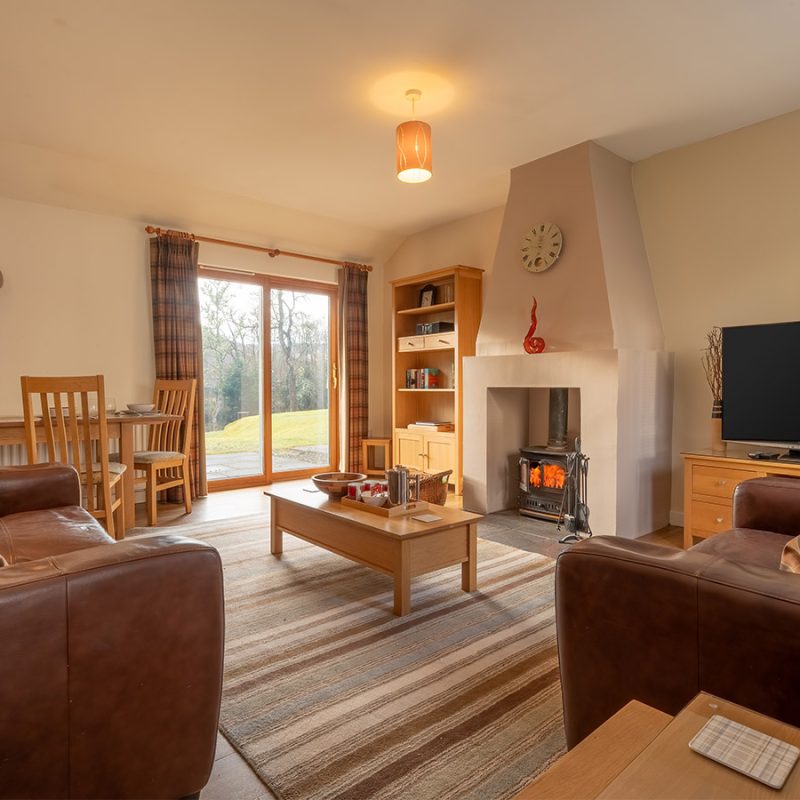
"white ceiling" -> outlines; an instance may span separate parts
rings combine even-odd
[[[632,161],[790,111],[800,106],[800,1],[789,0],[402,0],[0,0],[0,194],[130,216],[159,224],[199,223],[258,234],[265,244],[282,235],[281,246],[304,240],[343,257],[377,258],[411,232],[504,203],[511,167],[591,138]],[[401,70],[430,72],[452,87],[452,102],[437,110],[443,97],[431,78],[418,79],[424,96],[416,109],[433,127],[434,178],[425,185],[404,185],[394,178],[393,128],[410,113],[402,92],[375,103],[376,83]]]

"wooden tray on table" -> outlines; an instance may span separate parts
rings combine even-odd
[[[374,506],[358,500],[354,500],[348,497],[341,498],[341,504],[347,507],[369,512],[383,517],[390,518],[399,517],[426,512],[430,509],[430,504],[425,501],[418,501],[409,503],[405,505],[387,506]]]

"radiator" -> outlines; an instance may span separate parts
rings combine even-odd
[[[27,464],[27,454],[25,445],[21,444],[9,445],[0,446],[0,467],[14,466],[18,465]]]
[[[0,467],[24,465],[28,463],[26,446],[21,444],[0,445]],[[148,443],[148,428],[136,426],[133,433],[134,451],[146,450]],[[37,447],[37,462],[44,463],[48,460],[46,445],[40,443]],[[144,500],[144,492],[143,488],[136,488],[136,501]],[[118,442],[112,440],[109,447],[110,453],[118,453]]]

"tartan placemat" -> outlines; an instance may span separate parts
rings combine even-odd
[[[758,731],[719,715],[714,715],[689,743],[689,747],[696,752],[776,789],[781,788],[800,754],[800,749],[786,742]]]

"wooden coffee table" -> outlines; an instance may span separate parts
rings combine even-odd
[[[286,532],[325,549],[390,576],[394,579],[394,613],[402,617],[411,610],[411,578],[452,565],[461,564],[461,586],[463,591],[470,592],[477,590],[477,524],[483,515],[437,506],[428,511],[442,517],[439,521],[428,523],[416,521],[409,516],[389,519],[369,512],[347,507],[316,490],[311,482],[294,482],[271,485],[265,492],[271,499],[271,553],[279,556],[283,551],[282,533]]]
[[[650,800],[696,800],[714,798],[730,800],[766,798],[800,798],[800,764],[796,764],[780,792],[694,752],[687,745],[713,714],[718,714],[800,747],[800,729],[705,693],[699,693],[675,718],[637,701],[632,701],[560,759],[517,795],[513,800],[565,800],[573,798],[599,799],[646,798]]]

